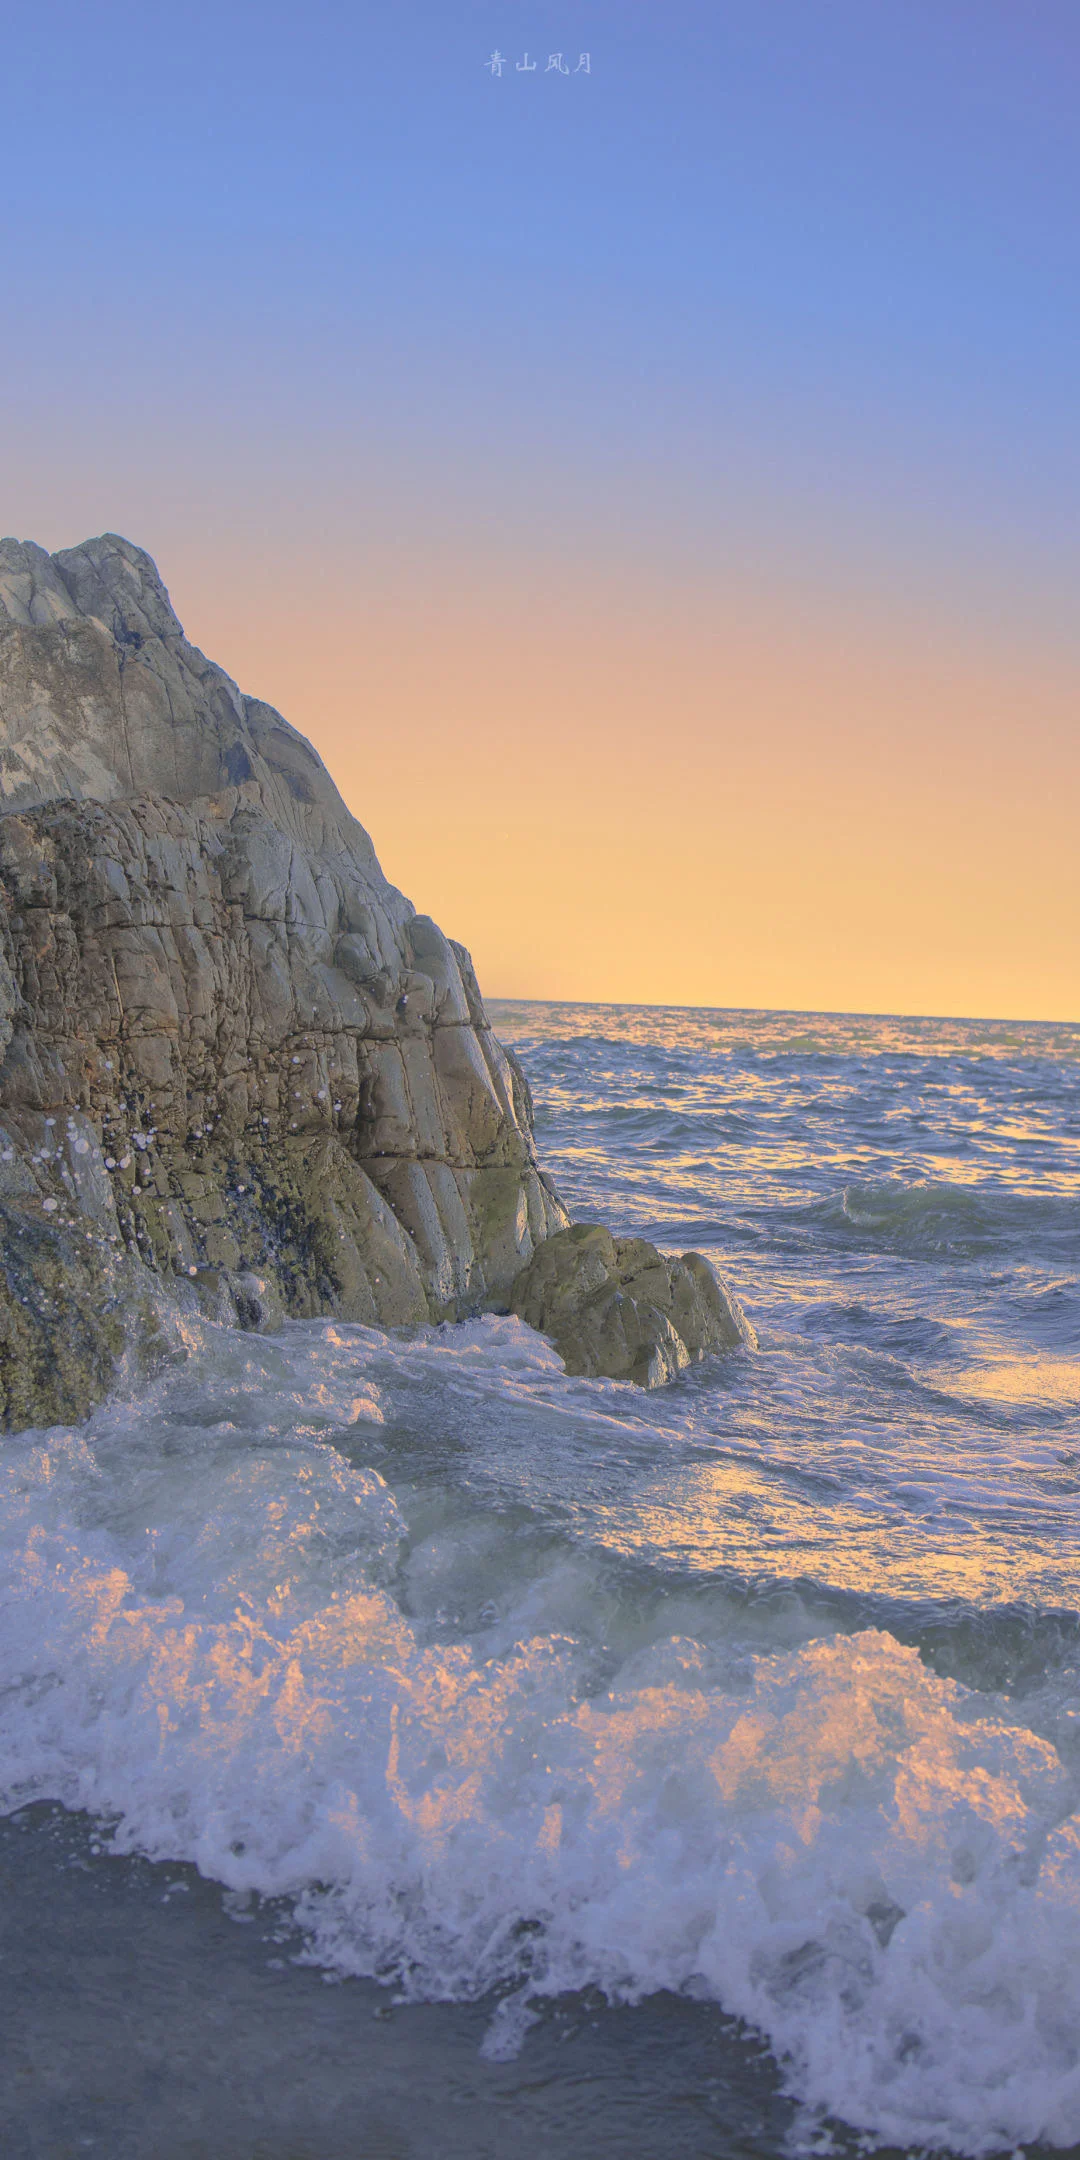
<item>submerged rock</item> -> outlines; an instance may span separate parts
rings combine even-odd
[[[550,1236],[515,1280],[511,1308],[523,1320],[550,1338],[570,1374],[623,1378],[647,1388],[663,1384],[708,1353],[734,1347],[751,1337],[738,1307],[705,1258],[693,1252],[677,1257],[662,1254],[644,1239],[616,1239],[601,1225],[579,1224]]]

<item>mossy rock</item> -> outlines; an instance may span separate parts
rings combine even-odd
[[[0,1202],[0,1429],[11,1430],[79,1421],[118,1384],[124,1364],[148,1373],[165,1353],[166,1346],[153,1302],[139,1286],[136,1269],[106,1241],[87,1234],[85,1227],[52,1226],[24,1206]]]

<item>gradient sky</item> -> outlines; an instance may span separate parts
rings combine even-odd
[[[4,31],[0,528],[55,548],[112,528],[154,554],[190,636],[311,737],[374,838],[388,875],[473,950],[485,990],[512,996],[1080,1018],[1080,530],[1080,11],[1075,0],[458,0],[297,6],[56,0],[10,13]]]

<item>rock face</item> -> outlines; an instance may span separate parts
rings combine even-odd
[[[489,1027],[468,956],[392,887],[312,747],[270,707],[248,696],[186,640],[152,560],[126,540],[111,534],[51,556],[34,544],[0,541],[0,1425],[78,1419],[116,1382],[120,1366],[159,1357],[186,1308],[245,1325],[319,1314],[393,1326],[510,1307],[552,1335],[575,1371],[617,1374],[652,1385],[732,1335],[715,1277],[696,1255],[675,1263],[597,1230],[567,1232],[568,1214],[535,1159],[528,1085]]]
[[[659,1386],[708,1354],[753,1339],[738,1307],[702,1255],[665,1256],[643,1239],[615,1239],[603,1226],[580,1224],[549,1237],[518,1276],[512,1295],[512,1311],[552,1340],[570,1374],[628,1379],[643,1387]]]
[[[275,1314],[317,1314],[395,1324],[507,1306],[515,1274],[567,1213],[535,1162],[526,1086],[487,1023],[469,958],[384,879],[368,836],[347,810],[315,752],[273,709],[247,696],[187,642],[150,557],[111,534],[51,557],[33,544],[0,542],[0,1234],[0,1418],[7,1424],[79,1416],[110,1383],[127,1310],[146,1306],[151,1281],[188,1284],[217,1313],[250,1325]],[[74,1301],[84,1314],[65,1361],[51,1355]]]

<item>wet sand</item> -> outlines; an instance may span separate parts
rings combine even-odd
[[[318,1970],[293,1962],[301,1946],[280,1912],[265,1904],[238,1915],[193,1868],[108,1855],[88,1820],[40,1805],[0,1822],[3,1912],[0,2007],[4,2069],[0,2102],[0,2153],[11,2160],[392,2160],[582,2160],[589,2154],[652,2160],[762,2160],[791,2138],[796,2119],[768,2057],[712,2007],[659,1996],[635,2010],[569,1997],[547,2007],[513,2062],[490,2062],[479,2053],[494,2005],[399,2005],[373,1982],[329,1982]]]

